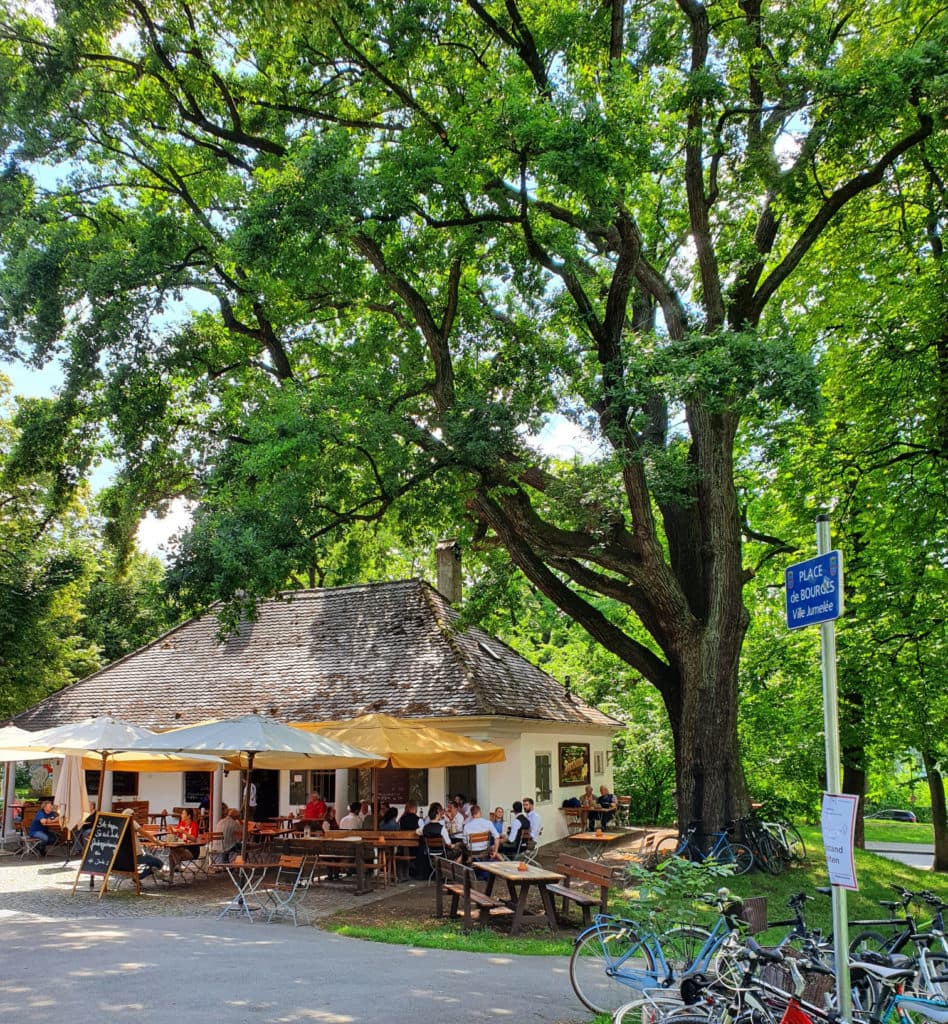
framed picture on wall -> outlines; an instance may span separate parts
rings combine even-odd
[[[576,786],[589,784],[590,778],[590,744],[562,743],[558,747],[559,781],[559,786]]]
[[[599,775],[604,774],[604,754],[600,751],[596,751],[593,756],[593,768],[594,774]]]

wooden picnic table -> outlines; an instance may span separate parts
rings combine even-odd
[[[623,832],[589,831],[573,833],[566,838],[572,842],[582,843],[589,858],[595,860],[601,859],[609,845],[620,839],[626,838]]]
[[[484,871],[489,875],[484,893],[491,897],[495,880],[499,878],[506,882],[511,901],[514,905],[514,915],[511,922],[511,935],[518,935],[524,920],[528,920],[547,923],[554,935],[557,931],[553,898],[548,889],[549,885],[563,880],[564,875],[528,864],[524,870],[519,861],[479,861],[470,866],[477,871]],[[541,913],[527,913],[526,908],[530,889],[535,887],[538,891],[543,909]]]

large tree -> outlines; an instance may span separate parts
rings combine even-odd
[[[129,1],[98,5],[55,2],[55,20],[9,16],[1,27],[4,119],[2,337],[40,357],[64,351],[69,367],[66,395],[108,424],[128,509],[185,491],[203,500],[193,540],[182,553],[181,588],[204,597],[223,574],[228,592],[264,593],[313,563],[313,550],[348,524],[467,516],[472,540],[498,545],[538,591],[660,692],[674,734],[680,815],[718,825],[745,801],[736,737],[738,663],[747,622],[742,587],[781,545],[757,532],[736,497],[736,441],[812,401],[812,383],[782,291],[858,197],[879,186],[907,154],[943,127],[946,14],[903,2],[719,2],[369,2],[287,5],[270,18],[255,3]],[[534,438],[551,412],[577,421],[599,447],[595,460],[554,465]],[[202,309],[172,328],[167,321],[180,298]],[[239,574],[218,572],[222,530]]]

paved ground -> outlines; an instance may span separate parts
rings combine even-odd
[[[0,976],[0,1020],[70,1018],[120,1024],[187,1024],[208,1020],[225,1024],[407,1024],[526,1021],[538,1024],[570,1024],[587,1020],[569,987],[567,958],[499,956],[391,946],[344,938],[310,927],[216,919],[232,889],[224,878],[135,896],[128,886],[97,899],[84,878],[73,896],[76,863],[64,870],[61,859],[27,860],[3,855],[0,859],[0,930],[3,946],[3,970]],[[360,897],[325,884],[310,899],[305,915],[311,922],[357,902],[382,899],[402,886]]]
[[[867,850],[888,858],[916,868],[931,869],[934,857],[933,848],[926,844],[897,843],[871,842],[866,844]]]

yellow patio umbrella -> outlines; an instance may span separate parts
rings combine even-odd
[[[339,741],[351,744],[385,757],[391,768],[434,768],[502,762],[507,758],[503,747],[418,722],[378,713],[372,713],[346,721],[310,723],[293,723],[297,728],[315,731]],[[374,815],[378,826],[378,788],[377,769],[373,769]]]
[[[349,720],[311,723],[292,723],[298,728],[321,733],[337,740],[386,757],[392,768],[436,768],[502,762],[507,758],[504,749],[492,743],[480,741],[433,726],[378,713],[372,713]]]

